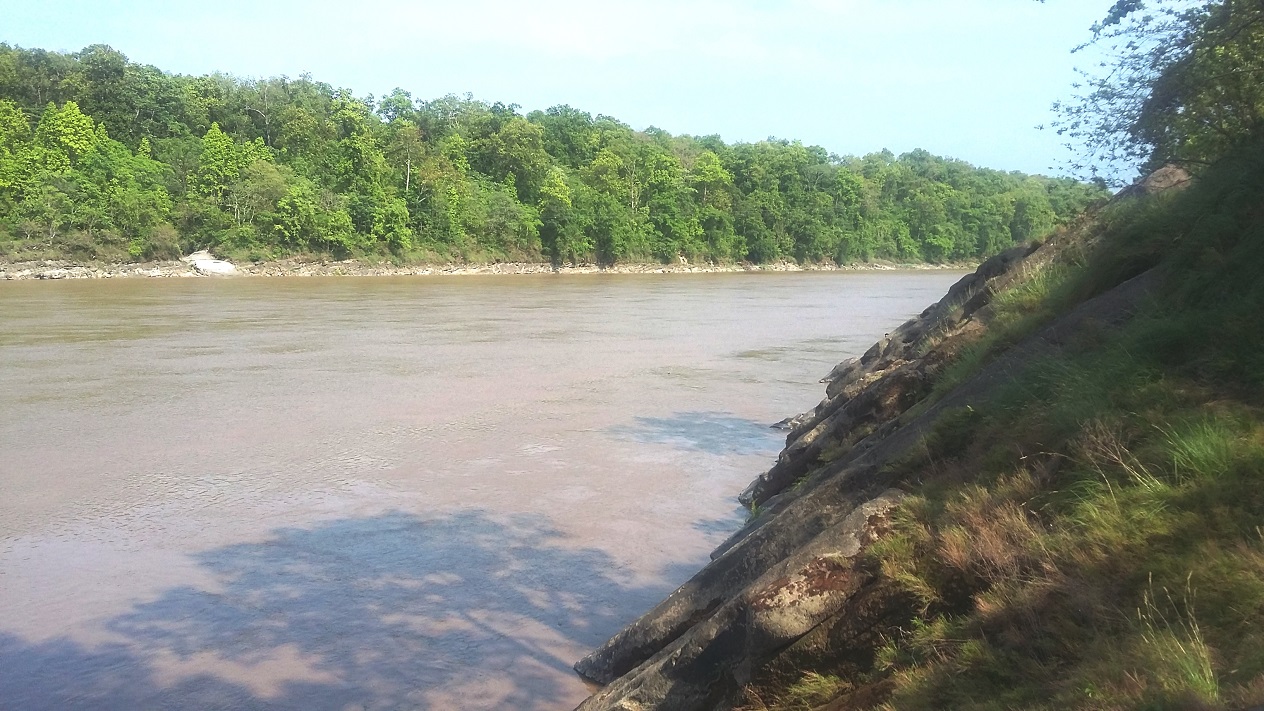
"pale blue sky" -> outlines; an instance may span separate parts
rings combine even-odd
[[[774,135],[820,145],[836,153],[858,155],[887,148],[898,153],[918,147],[992,168],[1053,173],[1066,155],[1056,134],[1034,128],[1049,121],[1052,101],[1070,96],[1075,66],[1087,60],[1069,53],[1110,6],[1111,0],[853,0],[642,0],[633,3],[574,0],[415,2],[399,0],[223,0],[214,3],[167,0],[0,0],[0,42],[72,52],[92,43],[108,43],[135,61],[182,73],[224,72],[245,77],[310,74],[336,86],[381,96],[398,85],[420,99],[470,91],[479,99],[521,104],[524,112],[562,103],[615,117],[640,130],[652,124],[674,133],[719,134],[727,141],[755,141]]]

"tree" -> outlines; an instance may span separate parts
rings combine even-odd
[[[374,213],[371,232],[372,236],[387,246],[389,250],[398,254],[405,252],[412,247],[412,231],[409,225],[409,214],[405,203],[401,198],[391,197],[383,200]]]
[[[1155,0],[1152,12],[1139,0],[1118,0],[1105,19],[1094,28],[1094,38],[1079,50],[1094,48],[1116,53],[1103,62],[1101,73],[1085,73],[1081,92],[1066,102],[1055,104],[1060,117],[1052,126],[1070,141],[1068,148],[1083,150],[1084,157],[1070,164],[1080,175],[1118,178],[1121,171],[1140,166],[1145,171],[1171,161],[1199,169],[1264,128],[1264,5],[1256,0]]]
[[[740,242],[735,231],[731,212],[734,186],[732,173],[725,168],[719,156],[713,151],[708,149],[701,152],[696,158],[689,175],[699,204],[697,217],[706,251],[711,258],[725,262],[742,258]]]
[[[232,210],[236,226],[250,225],[264,215],[275,211],[279,201],[289,193],[289,171],[266,160],[259,159],[243,167],[228,188],[225,198]]]
[[[1012,214],[1009,227],[1013,243],[1020,243],[1044,236],[1056,225],[1057,219],[1046,194],[1034,185],[1028,185],[1013,193]]]
[[[27,162],[30,158],[31,144],[32,140],[30,126],[25,116],[17,105],[11,101],[0,99],[0,207],[5,207],[5,199],[12,201],[17,197],[9,191],[20,190],[22,183],[27,179],[30,168]]]
[[[35,130],[35,159],[42,170],[54,173],[64,172],[83,154],[89,150],[97,139],[96,126],[92,118],[81,112],[76,102],[68,101],[60,109],[51,104],[46,108]]]
[[[213,123],[203,139],[197,170],[190,186],[196,194],[206,197],[227,208],[225,199],[243,169],[257,161],[267,161],[271,156],[261,140],[239,144],[221,130],[218,123]]]
[[[390,126],[391,136],[385,153],[398,165],[402,163],[404,167],[404,192],[407,193],[411,187],[413,166],[421,160],[426,151],[424,137],[419,127],[411,121],[406,119],[395,119]]]
[[[497,181],[513,186],[520,200],[530,202],[535,200],[552,161],[543,148],[543,129],[516,115],[503,121],[498,130],[473,143],[469,150],[475,157],[471,164],[473,168]]]
[[[1032,237],[1073,214],[1101,191],[1070,180],[1056,181],[981,169],[919,150],[897,157],[888,150],[859,158],[834,156],[822,148],[781,139],[728,145],[717,136],[676,136],[655,127],[638,132],[616,119],[561,105],[523,117],[514,104],[482,102],[467,94],[420,102],[400,88],[375,102],[305,76],[244,80],[221,74],[183,76],[136,64],[103,44],[70,54],[0,46],[0,241],[15,233],[51,235],[52,246],[114,243],[124,237],[134,254],[155,254],[175,244],[217,246],[252,258],[298,251],[433,258],[634,261],[689,259],[742,260],[970,259],[1002,249],[1016,238]],[[1183,123],[1195,115],[1180,109],[1165,119],[1177,144],[1209,152],[1209,141]],[[1250,45],[1239,43],[1239,54],[1217,60],[1234,71],[1251,66]],[[1213,113],[1220,125],[1241,124],[1249,113],[1236,108]],[[1249,87],[1241,83],[1229,95],[1249,98]]]
[[[561,168],[554,167],[546,177],[541,187],[539,209],[541,223],[540,232],[543,245],[555,263],[583,261],[591,257],[593,246],[576,218],[571,189]]]
[[[698,156],[692,169],[690,175],[694,188],[698,194],[700,204],[706,206],[714,206],[723,209],[730,205],[730,200],[728,192],[733,186],[733,175],[723,166],[718,155],[712,151],[706,150]]]
[[[536,111],[528,115],[527,119],[534,124],[539,125],[543,131],[543,141],[545,150],[567,167],[578,168],[591,162],[597,151],[600,138],[600,133],[591,115],[567,105],[558,105],[550,108],[543,112]]]
[[[378,101],[376,112],[389,123],[402,119],[407,119],[414,111],[414,102],[410,93],[397,87],[387,96]]]
[[[536,210],[520,202],[513,188],[480,175],[468,184],[471,188],[462,204],[461,218],[465,229],[472,238],[467,256],[486,261],[517,260],[537,260],[541,258],[539,235],[539,217]]]
[[[697,220],[693,206],[693,190],[687,183],[685,171],[677,159],[666,153],[654,151],[647,158],[648,177],[646,182],[647,204],[650,221],[654,228],[652,247],[653,256],[663,261],[675,261],[679,254],[695,258],[702,252],[701,238],[703,230]]]

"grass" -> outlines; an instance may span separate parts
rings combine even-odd
[[[1077,291],[1078,283],[1083,267],[1075,263],[1054,263],[1046,265],[1023,276],[1017,284],[996,294],[989,305],[990,313],[987,331],[976,340],[962,347],[953,360],[936,379],[928,402],[937,401],[959,385],[1008,347],[1034,332],[1064,310]]]
[[[1153,668],[1164,669],[1160,679],[1167,682],[1161,691],[1181,697],[1192,706],[1213,707],[1220,701],[1220,690],[1210,649],[1204,639],[1193,609],[1193,593],[1187,584],[1185,597],[1178,604],[1165,589],[1166,603],[1159,603],[1153,591],[1147,592],[1137,613],[1143,650],[1150,659]]]
[[[851,684],[836,676],[824,675],[809,671],[777,694],[766,699],[761,697],[752,689],[747,689],[746,703],[739,707],[739,711],[766,711],[770,709],[777,709],[781,711],[810,711],[852,688]]]
[[[1227,422],[1222,419],[1203,416],[1180,424],[1159,428],[1163,435],[1161,445],[1170,457],[1170,468],[1174,477],[1179,481],[1185,478],[1202,476],[1223,477],[1230,474],[1238,441],[1248,426],[1244,423]]]
[[[904,638],[891,641],[879,656],[896,684],[890,708],[1219,708],[1229,698],[1256,702],[1264,663],[1258,632],[1264,624],[1264,574],[1252,525],[1262,520],[1264,500],[1257,491],[1261,453],[1250,437],[1226,437],[1224,421],[1192,427],[1190,436],[1174,436],[1175,427],[1155,427],[1152,434],[1133,439],[1126,426],[1093,421],[1066,445],[1055,475],[1038,466],[1020,466],[1002,474],[984,470],[974,483],[926,488],[902,507],[894,535],[869,549],[883,573],[922,600],[922,624]],[[1182,587],[1216,600],[1205,620],[1196,619],[1191,606],[1164,602],[1153,590]],[[1220,473],[1171,464],[1206,442],[1210,430]]]

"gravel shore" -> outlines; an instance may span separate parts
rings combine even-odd
[[[921,269],[967,269],[967,265],[868,263],[851,265],[778,263],[758,265],[754,264],[719,265],[709,264],[624,264],[611,266],[531,263],[458,264],[402,266],[366,263],[354,260],[320,262],[290,259],[256,263],[234,264],[239,276],[290,277],[323,276],[395,276],[498,275],[555,273],[560,274],[637,274],[828,271],[869,271]],[[52,279],[147,278],[174,278],[214,276],[199,271],[196,265],[177,260],[157,262],[112,264],[51,260],[32,262],[0,263],[0,280]]]

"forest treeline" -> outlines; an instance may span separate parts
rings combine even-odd
[[[676,262],[866,261],[972,261],[1047,232],[1105,194],[1101,185],[979,168],[918,150],[897,157],[886,151],[861,157],[840,157],[814,146],[783,140],[727,144],[718,137],[675,136],[653,127],[640,132],[617,120],[564,106],[522,114],[517,106],[453,96],[419,101],[400,88],[376,100],[305,77],[250,80],[218,74],[185,77],[133,62],[109,47],[97,44],[71,54],[0,45],[0,258],[66,257],[111,260],[160,259],[205,247],[236,258],[265,259],[294,254],[382,257],[407,261]]]

